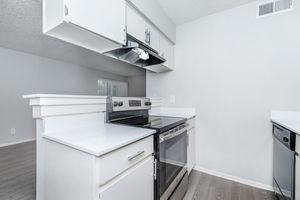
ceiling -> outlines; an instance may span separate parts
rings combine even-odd
[[[156,0],[162,7],[165,11],[166,13],[176,25],[180,25],[190,21],[192,21],[204,16],[205,16],[218,12],[235,7],[252,2],[257,1],[255,0]]]

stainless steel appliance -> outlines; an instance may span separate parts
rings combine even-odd
[[[155,163],[155,169],[156,171],[154,180],[155,188],[155,200],[181,200],[185,194],[188,186],[187,163],[187,132],[186,119],[182,118],[158,116],[153,116],[149,115],[149,110],[151,107],[150,99],[144,98],[118,97],[112,97],[108,106],[107,121],[110,123],[117,123],[139,127],[155,129],[157,133],[154,135]]]
[[[137,66],[142,67],[151,70],[152,69],[147,66],[157,65],[162,63],[166,61],[165,59],[158,54],[158,52],[153,49],[149,46],[142,42],[129,35],[127,35],[127,42],[125,46],[121,48],[106,52],[103,54],[112,57]]]
[[[295,155],[296,157],[295,149],[295,140],[296,134],[288,130],[283,127],[273,123],[274,148],[273,155],[273,184],[274,190],[277,196],[281,200],[295,200]]]

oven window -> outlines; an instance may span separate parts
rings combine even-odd
[[[175,137],[164,141],[160,143],[160,195],[162,196],[163,194],[169,186],[175,179],[181,170],[186,167],[187,161],[187,132],[183,132],[185,133],[179,135]]]

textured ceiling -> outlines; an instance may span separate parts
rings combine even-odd
[[[125,76],[130,76],[143,74],[144,70],[140,68],[121,62],[94,52],[56,39],[42,34],[42,0],[0,0],[0,47],[8,48],[45,57],[63,61],[86,67],[100,70]]]
[[[218,12],[235,7],[248,3],[256,1],[254,0],[156,0],[162,7],[165,11],[167,14],[176,25],[179,25],[199,18],[205,16]]]

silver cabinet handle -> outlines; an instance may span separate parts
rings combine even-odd
[[[149,35],[148,40],[148,44],[151,45],[151,32],[149,30],[148,35]]]
[[[148,35],[148,29],[146,29],[145,32],[145,43],[148,43],[148,37],[149,33]]]
[[[143,151],[139,151],[135,154],[131,156],[128,156],[128,161],[131,161],[137,157],[145,153],[144,149]]]
[[[65,4],[64,9],[65,15],[66,17],[69,13],[69,10],[67,6]]]

